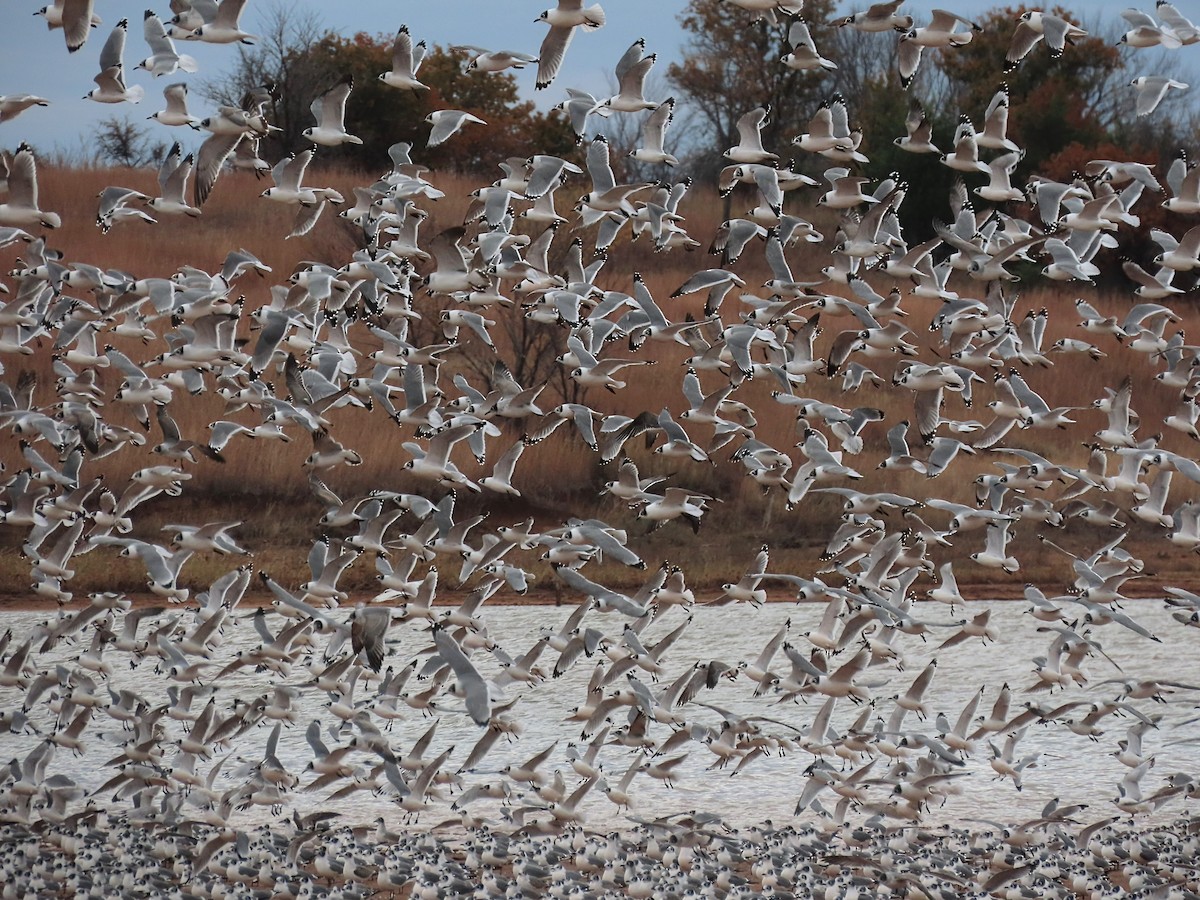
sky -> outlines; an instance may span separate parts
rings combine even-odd
[[[161,87],[182,80],[192,86],[189,109],[200,117],[210,112],[196,88],[200,82],[233,65],[237,48],[177,41],[179,52],[195,56],[201,69],[195,74],[178,73],[158,79],[132,68],[148,53],[140,28],[145,9],[152,8],[166,20],[171,16],[165,0],[95,0],[95,9],[104,21],[78,53],[67,54],[61,30],[48,31],[43,18],[34,14],[46,0],[4,0],[0,37],[0,94],[35,93],[51,101],[51,107],[31,109],[0,127],[0,146],[12,148],[24,140],[41,151],[79,158],[90,156],[90,137],[99,122],[115,115],[142,121],[163,106]],[[325,27],[346,35],[361,32],[391,34],[406,23],[415,39],[443,46],[458,43],[536,54],[547,27],[535,21],[548,0],[289,0],[299,12],[311,11]],[[603,0],[608,22],[602,30],[576,35],[557,80],[545,91],[534,91],[533,68],[517,73],[522,94],[546,109],[565,98],[565,86],[580,88],[602,96],[608,93],[612,66],[634,39],[645,37],[648,51],[659,54],[653,77],[683,56],[687,36],[677,22],[688,0]],[[81,98],[93,87],[99,53],[113,25],[124,16],[130,23],[126,54],[127,83],[144,85],[147,94],[140,104],[102,104]],[[980,0],[914,0],[900,8],[923,23],[934,6],[944,6],[970,18],[1002,4]],[[1115,20],[1131,0],[1093,0],[1062,4],[1084,21]],[[255,32],[278,0],[248,0],[241,27]],[[150,122],[153,140],[181,139],[195,145],[200,137]],[[1200,23],[1200,5],[1193,0],[1178,0],[1178,8]],[[867,8],[870,2],[840,4],[839,16]],[[1200,59],[1200,44],[1178,51]],[[1151,0],[1143,0],[1141,7],[1152,10]]]

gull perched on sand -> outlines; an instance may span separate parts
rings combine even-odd
[[[84,98],[104,103],[139,102],[144,95],[144,88],[139,85],[127,88],[124,80],[123,57],[128,23],[127,19],[122,19],[113,30],[101,51],[99,60],[100,72],[94,77],[97,87],[88,93]]]
[[[428,90],[428,87],[417,79],[417,74],[426,55],[427,44],[423,41],[413,44],[407,25],[402,25],[399,29],[393,44],[392,68],[378,76],[379,80],[390,86],[410,90]]]
[[[537,89],[544,89],[553,81],[561,67],[567,49],[577,28],[581,27],[587,30],[597,30],[605,25],[605,12],[599,3],[586,7],[583,0],[558,0],[557,6],[541,13],[536,21],[548,24],[550,29],[543,41],[538,54],[539,67],[535,84]]]

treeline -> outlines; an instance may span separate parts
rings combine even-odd
[[[788,18],[748,25],[745,10],[723,0],[692,0],[680,21],[691,36],[682,61],[668,67],[668,81],[680,100],[679,133],[690,147],[687,163],[693,172],[713,178],[725,163],[721,151],[737,143],[736,120],[755,105],[770,103],[771,115],[762,132],[763,144],[807,174],[819,178],[829,161],[791,147],[791,137],[804,132],[821,103],[836,94],[845,96],[853,127],[862,130],[861,150],[870,160],[857,168],[874,182],[898,171],[915,187],[906,198],[903,218],[913,240],[929,236],[932,220],[950,215],[948,196],[958,174],[940,163],[937,154],[915,156],[896,146],[913,103],[918,103],[933,124],[933,142],[943,151],[951,150],[956,124],[966,115],[981,129],[985,110],[997,91],[1007,86],[1010,108],[1008,135],[1025,153],[1011,181],[1022,186],[1032,174],[1067,182],[1093,158],[1151,163],[1162,178],[1172,158],[1182,149],[1195,148],[1200,118],[1191,94],[1168,98],[1153,115],[1137,118],[1133,77],[1148,72],[1179,77],[1189,46],[1174,51],[1134,49],[1121,43],[1120,20],[1102,25],[1078,17],[1080,11],[1054,7],[1053,13],[1081,24],[1090,34],[1074,40],[1056,60],[1041,46],[1011,72],[1004,61],[1025,6],[996,7],[973,21],[980,28],[963,47],[925,50],[918,71],[907,88],[902,86],[897,64],[900,33],[893,30],[872,34],[841,26],[835,0],[807,0],[803,15],[816,48],[837,68],[794,71],[781,61],[790,48]],[[1148,230],[1162,225],[1170,214],[1152,204],[1141,204],[1142,224],[1129,238],[1131,256],[1148,254]],[[967,176],[968,190],[987,182],[987,175]],[[978,209],[991,205],[972,196]]]

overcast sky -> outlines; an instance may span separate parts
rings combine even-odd
[[[193,85],[234,62],[236,47],[179,42],[179,49],[196,57],[201,71],[156,79],[132,68],[148,53],[140,28],[148,0],[94,0],[97,13],[105,20],[79,52],[68,55],[61,31],[49,31],[36,11],[46,0],[5,0],[0,44],[0,94],[36,93],[52,101],[50,108],[29,110],[16,120],[0,125],[0,146],[11,147],[25,140],[47,153],[58,149],[78,156],[98,122],[116,114],[141,120],[162,107],[161,87],[182,80]],[[290,0],[298,11],[312,11],[325,26],[340,33],[393,34],[401,24],[407,24],[415,39],[444,46],[458,42],[536,54],[547,27],[534,21],[550,0]],[[563,100],[566,85],[605,94],[614,62],[635,38],[645,37],[648,51],[659,53],[659,72],[681,57],[687,36],[678,25],[678,17],[688,0],[603,0],[609,24],[599,31],[576,35],[556,82],[541,93],[533,89],[533,68],[519,74],[522,91],[544,108]],[[101,104],[80,99],[92,88],[99,52],[113,25],[124,16],[130,23],[126,55],[127,83],[144,85],[147,96],[138,106]],[[934,6],[947,6],[968,17],[1003,4],[979,0],[914,0],[901,8],[923,23]],[[1088,23],[1101,17],[1118,22],[1119,12],[1132,4],[1127,0],[1092,0],[1065,4]],[[241,25],[254,32],[272,8],[270,0],[249,0]],[[1178,8],[1200,20],[1200,9],[1194,0],[1180,0]],[[206,103],[194,92],[190,104],[193,114],[206,115]],[[165,139],[178,139],[180,130],[149,123]],[[166,20],[171,16],[165,1],[153,0],[148,4]],[[849,14],[870,4],[841,4],[838,14]],[[1200,56],[1200,44],[1178,50],[1190,58]],[[1193,92],[1187,99],[1194,104],[1200,94]],[[1140,5],[1153,11],[1150,0]]]

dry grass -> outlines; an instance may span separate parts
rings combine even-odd
[[[153,193],[155,175],[148,170],[63,170],[43,171],[42,206],[62,213],[64,227],[49,238],[68,260],[128,271],[139,278],[170,275],[186,264],[216,272],[229,249],[246,248],[274,270],[269,277],[246,276],[234,291],[246,296],[246,314],[268,301],[270,284],[281,283],[304,260],[341,265],[356,246],[352,228],[328,213],[310,236],[286,241],[292,212],[256,198],[266,185],[247,174],[225,175],[198,220],[122,225],[105,237],[93,224],[95,196],[107,185],[119,184]],[[667,462],[632,443],[625,448],[645,473],[671,474],[673,483],[719,496],[698,537],[674,524],[639,540],[640,552],[652,563],[665,558],[683,566],[692,582],[711,585],[730,579],[764,541],[773,546],[773,565],[810,573],[841,508],[835,496],[813,494],[790,513],[779,496],[765,497],[738,465],[725,462],[734,445],[713,455],[719,465]],[[312,448],[304,434],[293,431],[291,444],[235,441],[223,466],[208,460],[186,467],[193,477],[181,499],[161,497],[138,509],[137,535],[154,539],[165,523],[240,519],[239,537],[256,552],[259,567],[299,572],[322,510],[307,488],[302,463]],[[461,497],[465,509],[488,507],[491,526],[533,515],[541,526],[557,524],[570,514],[599,516],[618,525],[632,525],[632,515],[599,492],[615,471],[586,450],[565,425],[554,437],[527,451],[515,480],[525,496],[517,502]],[[835,381],[816,376],[796,392],[844,406],[879,406],[888,419],[867,429],[859,489],[887,489],[922,499],[931,488],[945,498],[973,504],[975,477],[1008,459],[992,452],[962,460],[935,483],[910,473],[880,472],[863,467],[886,453],[885,427],[911,413],[912,398],[902,391],[865,389],[846,396]],[[1162,422],[1178,395],[1152,379],[1153,365],[1105,337],[1097,340],[1109,356],[1097,362],[1062,357],[1056,366],[1023,373],[1052,406],[1098,397],[1129,373],[1135,377],[1133,405],[1146,423]],[[327,482],[344,497],[375,489],[422,490],[401,468],[409,456],[399,447],[413,432],[359,409],[333,413],[334,434],[362,454],[365,464],[328,473]],[[667,299],[694,271],[719,264],[703,252],[662,254],[622,236],[612,250],[601,280],[608,288],[630,291],[630,273],[639,270],[669,316],[700,315],[702,298]],[[584,400],[602,412],[630,415],[668,407],[676,414],[686,407],[678,386],[687,347],[647,345],[658,365],[627,370],[629,387],[613,395],[592,390]],[[1067,463],[1083,466],[1089,453],[1080,440],[1104,425],[1101,413],[1081,408],[1076,428],[1063,432],[1020,431],[1020,445]],[[800,439],[792,411],[768,398],[774,386],[760,379],[743,384],[734,395],[759,412],[760,439],[785,449]],[[1037,287],[1020,296],[1014,319],[1044,306],[1051,311],[1046,346],[1060,336],[1081,336],[1072,304],[1077,292]],[[422,233],[426,237],[462,221],[469,193],[486,179],[438,175],[433,180],[448,196],[432,205]],[[170,409],[186,436],[203,441],[209,423],[226,415],[220,397],[177,392]],[[138,567],[91,554],[80,564],[79,588],[135,589],[142,584]],[[118,487],[138,468],[164,461],[149,452],[160,437],[154,425],[142,451],[125,451],[87,465]],[[1014,549],[1025,565],[1020,580],[1063,581],[1064,561],[1047,553],[1024,528]],[[3,359],[10,384],[21,367],[38,373],[38,404],[55,402],[51,346],[43,336],[30,357]],[[1165,579],[1190,580],[1190,561],[1160,550],[1154,533],[1131,526],[1131,542],[1145,549],[1151,567]],[[687,228],[706,243],[720,221],[721,202],[697,189],[684,201]],[[914,341],[929,359],[936,340],[927,328],[938,302],[909,297],[905,302]],[[25,564],[15,556],[22,536],[9,527],[0,534],[0,578],[12,584],[25,583]],[[313,172],[308,181],[333,186],[350,198],[353,185],[371,180],[359,172]],[[1131,304],[1126,296],[1089,289],[1088,299],[1104,313],[1122,316]],[[736,268],[752,289],[770,276],[753,249]],[[1072,547],[1094,546],[1106,538],[1085,525],[1073,524],[1061,540]],[[227,561],[189,563],[188,576],[198,586],[222,572]],[[822,316],[818,353],[854,319]],[[10,435],[0,443],[0,460],[10,473],[26,464]],[[141,362],[161,352],[161,345],[114,340],[119,348]],[[956,395],[948,395],[945,416],[989,420],[985,409],[965,409]],[[469,358],[452,356],[441,381],[460,370],[477,385],[482,383]],[[796,277],[818,270],[822,254],[795,251]],[[948,558],[961,559],[982,543],[982,535],[960,537]],[[364,589],[374,582],[369,564],[353,568],[349,583]],[[1168,433],[1161,445],[1182,454],[1193,452],[1183,435]],[[119,375],[101,369],[98,380],[109,396],[120,382]],[[1177,477],[1171,504],[1194,494],[1194,486]],[[869,361],[889,381],[899,357]],[[136,428],[128,412],[110,404],[103,415]],[[629,584],[643,577],[637,572],[604,571],[604,576]],[[421,294],[413,305],[434,319],[435,303]],[[1180,328],[1196,329],[1195,312],[1182,306]],[[356,328],[364,354],[377,346],[363,327]],[[458,461],[470,477],[487,472],[467,457]],[[497,454],[521,433],[507,424]],[[739,304],[731,294],[721,314],[731,322]],[[20,248],[7,248],[0,263],[12,269]],[[822,211],[798,210],[825,228]],[[249,315],[242,316],[241,334],[252,342]],[[280,373],[267,373],[282,395],[286,394]],[[963,281],[958,290],[978,295],[979,285]],[[608,355],[628,356],[627,348],[617,344]],[[478,353],[478,346],[466,341],[463,353]],[[558,401],[545,394],[543,408]]]

